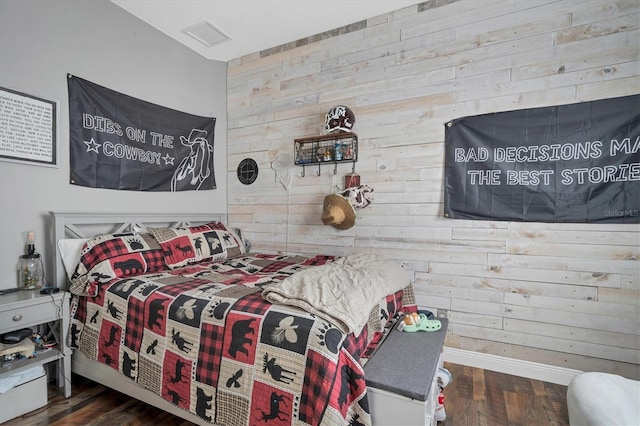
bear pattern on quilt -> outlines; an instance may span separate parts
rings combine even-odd
[[[126,233],[104,234],[95,237],[87,241],[82,248],[80,260],[71,278],[71,291],[76,294],[95,296],[99,291],[99,286],[104,283],[116,278],[142,274],[166,269],[163,252],[159,244],[151,235],[142,233],[130,232]]]
[[[181,228],[149,228],[149,232],[159,243],[163,251],[166,265],[170,268],[176,268],[195,263],[208,260],[223,260],[237,256],[246,252],[245,245],[235,232],[226,228],[224,224],[217,222],[212,222],[207,224],[196,226],[189,226]]]
[[[133,381],[176,405],[197,415],[208,422],[227,425],[293,424],[344,424],[354,421],[370,424],[361,358],[376,342],[385,326],[404,306],[407,301],[414,302],[411,287],[388,297],[372,313],[370,321],[357,338],[352,334],[346,335],[327,321],[294,307],[270,304],[261,297],[262,285],[282,280],[299,270],[333,261],[331,256],[305,257],[301,256],[245,255],[219,262],[199,264],[140,276],[119,278],[103,284],[96,297],[74,297],[75,311],[70,335],[71,343],[90,357],[119,371]]]

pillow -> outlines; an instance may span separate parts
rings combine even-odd
[[[97,295],[97,284],[106,282],[112,279],[158,271],[166,268],[162,250],[155,239],[151,235],[133,232],[120,234],[103,234],[95,237],[88,241],[82,250],[80,261],[71,278],[71,292],[78,295],[93,296]]]
[[[244,246],[246,252],[250,252],[251,247],[251,243],[242,233],[241,229],[233,226],[232,230],[237,236]]]
[[[214,261],[223,260],[246,253],[246,249],[240,238],[232,231],[228,230],[221,222],[212,222],[204,225],[179,228],[149,228],[150,234],[154,236],[159,243],[164,253],[164,259],[167,266],[172,269],[187,265],[204,261]]]
[[[59,253],[69,280],[71,280],[74,272],[80,260],[82,248],[89,239],[87,238],[80,238],[78,239],[62,239],[58,241]]]

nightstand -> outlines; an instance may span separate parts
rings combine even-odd
[[[34,358],[23,359],[4,363],[0,368],[0,377],[12,374],[31,367],[57,361],[57,382],[59,387],[64,387],[65,398],[69,398],[71,394],[71,351],[67,343],[67,334],[70,322],[70,293],[62,291],[48,295],[41,294],[36,290],[22,290],[18,292],[0,295],[0,334],[23,328],[47,325],[58,344],[52,348],[41,352]]]

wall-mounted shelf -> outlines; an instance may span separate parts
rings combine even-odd
[[[318,166],[317,176],[321,175],[321,165],[334,164],[334,174],[337,174],[337,166],[341,163],[352,163],[352,172],[355,172],[355,163],[357,162],[358,148],[358,138],[356,133],[349,132],[330,134],[300,138],[294,140],[295,156],[295,164],[303,167],[302,175],[304,178],[306,166]]]

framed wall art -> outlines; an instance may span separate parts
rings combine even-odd
[[[0,86],[0,160],[37,165],[57,167],[57,102],[48,100],[6,88]]]

